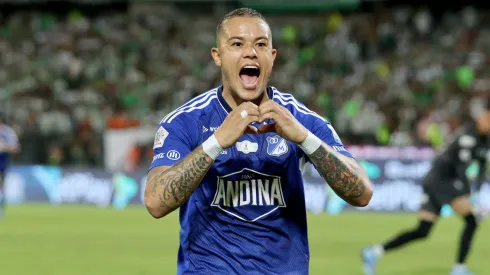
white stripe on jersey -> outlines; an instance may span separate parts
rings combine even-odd
[[[185,112],[185,113],[189,113],[195,110],[203,109],[207,107],[212,101],[218,98],[218,97],[216,93],[215,93],[208,97],[207,96],[207,101],[201,104],[197,104],[197,103],[182,109],[170,117],[169,117],[167,121],[164,122],[169,123],[179,115]]]
[[[310,110],[302,103],[296,100],[293,95],[281,92],[274,88],[273,88],[276,94],[287,102],[292,101],[296,104],[296,106],[306,112],[315,113],[316,115],[316,113]]]
[[[291,97],[287,98],[286,99],[287,94],[282,94],[274,89],[273,96],[273,98],[277,98],[282,104],[287,105],[291,105],[299,112],[307,115],[311,115],[316,117],[326,122],[326,119],[322,117],[316,113],[303,106],[291,95],[288,95]]]
[[[207,100],[208,97],[213,95],[213,93],[216,94],[217,88],[215,88],[199,96],[198,96],[179,107],[175,110],[168,114],[162,119],[160,123],[166,123],[169,118],[178,113],[184,110],[197,105],[202,102]]]

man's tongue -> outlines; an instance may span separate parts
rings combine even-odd
[[[248,73],[244,72],[246,73],[241,73],[240,76],[242,80],[245,84],[254,84],[257,80],[258,76],[254,74]]]

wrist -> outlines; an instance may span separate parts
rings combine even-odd
[[[207,140],[203,142],[202,146],[205,153],[214,160],[219,156],[224,149],[219,143],[215,135],[213,133]]]
[[[304,141],[299,144],[299,146],[307,155],[311,155],[313,153],[321,146],[322,142],[320,138],[319,138],[309,131]]]

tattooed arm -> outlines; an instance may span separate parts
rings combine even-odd
[[[368,204],[372,197],[373,191],[367,175],[361,166],[353,159],[345,156],[337,152],[331,147],[323,143],[316,151],[309,155],[310,160],[315,166],[320,174],[334,191],[344,200],[348,203],[354,206],[364,207]]]
[[[296,104],[297,106],[290,110],[274,101],[270,100],[260,105],[259,109],[261,113],[260,122],[270,118],[274,123],[261,126],[258,130],[259,133],[270,132],[274,132],[286,139],[299,145],[308,156],[310,160],[325,180],[340,197],[353,206],[366,206],[371,199],[373,192],[368,179],[367,175],[354,159],[336,152],[335,149],[341,151],[345,151],[345,149],[339,137],[331,124],[312,112],[306,110],[304,106],[299,108],[293,98],[291,105]],[[350,156],[346,151],[345,153]]]
[[[200,183],[202,179],[212,165],[214,160],[207,155],[203,150],[202,146],[199,146],[180,162],[170,166],[159,166],[152,169],[149,173],[146,185],[145,195],[144,199],[147,210],[154,218],[160,218],[165,216],[184,204]]]
[[[191,118],[183,116],[176,117],[179,112],[163,119],[155,137],[154,148],[154,159],[150,167],[153,167],[148,176],[145,193],[145,204],[150,214],[156,218],[164,217],[185,203],[198,186],[216,158],[223,150],[234,145],[245,132],[257,134],[257,129],[249,125],[253,122],[258,122],[259,111],[257,106],[250,102],[244,102],[232,110],[215,133],[195,149],[191,151],[195,144],[200,141],[201,131],[201,125]],[[178,163],[168,161],[168,157],[164,159],[165,151],[168,155],[169,150],[174,150],[188,156]],[[248,115],[244,118],[241,113],[246,110]],[[207,153],[203,152],[205,147]]]

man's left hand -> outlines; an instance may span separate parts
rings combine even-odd
[[[290,141],[298,144],[303,142],[306,138],[309,131],[299,122],[296,119],[289,111],[289,110],[282,106],[272,100],[268,100],[259,106],[259,110],[260,114],[259,121],[261,123],[268,119],[275,121],[271,124],[266,124],[258,128],[258,134],[263,133],[274,132],[283,138]]]

